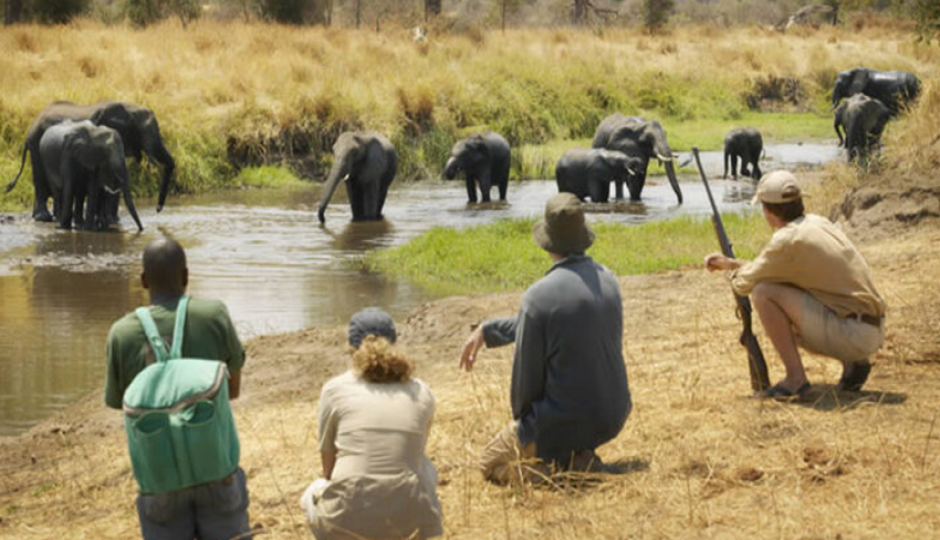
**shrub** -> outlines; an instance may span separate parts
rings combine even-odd
[[[87,6],[87,0],[35,0],[33,4],[33,10],[39,21],[45,24],[66,24],[70,22],[73,17],[83,12]]]

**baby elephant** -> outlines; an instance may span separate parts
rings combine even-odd
[[[490,202],[490,190],[493,185],[498,186],[500,199],[505,201],[510,167],[510,146],[507,140],[495,132],[489,131],[463,139],[454,145],[444,171],[444,177],[449,180],[453,179],[460,171],[464,172],[469,203],[477,203],[476,187],[478,183],[481,194],[482,202]]]
[[[737,180],[737,160],[741,158],[741,175],[750,177],[755,180],[759,180],[762,174],[759,166],[759,162],[763,148],[762,136],[755,128],[740,128],[729,131],[724,140],[724,171],[723,178],[727,178],[729,159],[730,161],[732,177]],[[747,170],[750,163],[752,170]]]
[[[842,145],[843,141],[840,128],[844,129],[845,135],[844,144],[848,153],[848,162],[860,158],[864,162],[872,148],[877,145],[890,117],[890,111],[880,100],[869,97],[863,94],[855,94],[841,103],[834,113],[834,127]]]
[[[641,158],[628,156],[621,152],[603,149],[585,149],[578,148],[566,151],[556,164],[556,180],[559,192],[569,192],[583,200],[589,196],[593,202],[608,202],[610,181],[626,182],[629,187],[637,181],[637,175],[644,164]]]

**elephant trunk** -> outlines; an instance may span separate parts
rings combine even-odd
[[[448,180],[452,180],[456,175],[458,171],[459,167],[459,163],[456,157],[450,157],[447,162],[444,171],[444,177]]]
[[[321,224],[325,222],[325,211],[339,183],[348,179],[348,167],[346,166],[345,159],[337,159],[334,163],[326,182],[326,191],[323,198],[320,203],[318,210],[318,218]]]
[[[678,203],[681,204],[683,203],[683,196],[681,192],[675,170],[674,160],[670,160],[665,162],[665,167],[668,179],[678,199]]]
[[[128,180],[129,179],[125,176],[122,183],[123,187],[123,193],[126,206],[137,226],[139,231],[144,230],[135,207],[130,191]]]
[[[158,141],[154,152],[149,154],[150,160],[162,165],[164,170],[159,189],[157,212],[162,211],[168,194],[169,187],[175,168],[175,164],[174,160],[162,142]]]

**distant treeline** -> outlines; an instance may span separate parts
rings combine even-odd
[[[935,37],[940,29],[940,3],[936,0],[0,0],[6,24],[29,22],[56,24],[68,23],[75,16],[88,17],[109,24],[128,22],[141,27],[171,17],[178,18],[184,27],[198,18],[211,18],[215,20],[264,20],[289,24],[370,28],[379,31],[386,25],[410,27],[425,26],[440,31],[454,31],[506,27],[554,27],[568,25],[615,26],[644,26],[652,32],[670,23],[707,22],[723,25],[750,24],[774,25],[782,28],[797,15],[796,23],[815,25],[840,22],[840,16],[859,10],[882,11],[917,21],[922,37]]]

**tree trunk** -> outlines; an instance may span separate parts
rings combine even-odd
[[[572,8],[572,22],[576,24],[581,24],[586,21],[588,10],[589,0],[574,0],[574,4]]]
[[[358,29],[361,23],[361,7],[362,0],[356,0],[355,17],[355,27]]]
[[[5,25],[10,25],[20,21],[22,12],[22,0],[6,0],[6,7],[4,17],[4,21]]]

